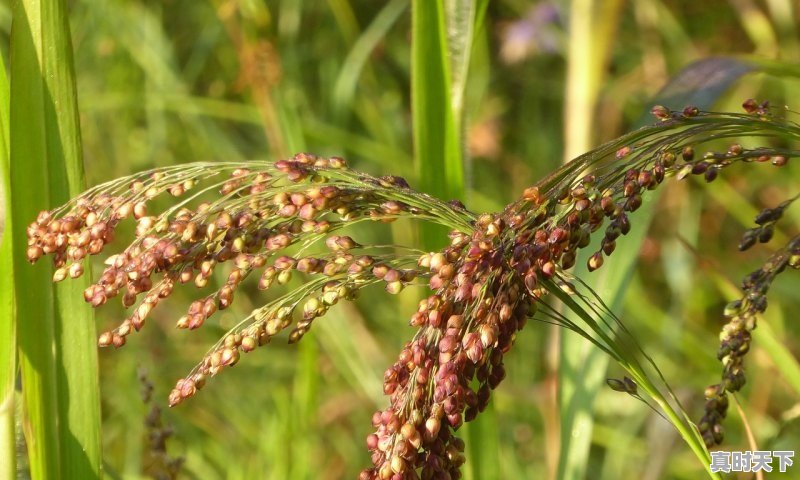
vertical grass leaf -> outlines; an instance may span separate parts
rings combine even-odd
[[[16,355],[14,287],[13,282],[13,257],[11,228],[9,211],[11,195],[9,169],[9,85],[3,60],[0,56],[0,366],[0,429],[0,450],[6,460],[0,468],[0,478],[12,478],[16,477],[15,446],[15,418],[14,414],[15,400]]]
[[[14,3],[11,43],[11,105],[10,168],[12,192],[11,215],[15,249],[14,258],[18,329],[18,343],[26,418],[24,424],[33,478],[90,478],[99,476],[101,460],[100,449],[100,425],[96,339],[93,312],[82,300],[82,291],[88,284],[88,277],[49,288],[51,270],[43,264],[32,267],[25,263],[24,241],[26,226],[40,211],[65,202],[83,189],[83,170],[71,41],[65,1],[18,0]]]
[[[333,88],[334,108],[341,110],[347,105],[352,105],[360,75],[368,64],[369,56],[385,37],[387,33],[397,20],[408,7],[408,3],[404,0],[391,0],[385,5],[359,37],[346,57],[337,77]]]
[[[412,114],[415,158],[420,190],[444,200],[463,198],[464,184],[460,136],[452,103],[445,16],[443,1],[414,0],[412,4],[412,69],[411,73],[412,103]],[[421,230],[422,244],[428,249],[442,246],[446,236],[440,227],[426,225]]]

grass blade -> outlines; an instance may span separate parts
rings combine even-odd
[[[9,169],[9,86],[4,63],[0,56],[0,273],[0,310],[0,365],[6,365],[0,369],[0,450],[6,459],[0,472],[0,478],[14,478],[16,474],[15,433],[15,421],[14,410],[15,402],[16,350],[15,306],[14,299],[12,242],[10,217],[9,213],[11,196]]]
[[[43,264],[32,267],[26,264],[21,242],[14,253],[17,304],[25,307],[18,310],[18,342],[26,415],[24,426],[28,444],[32,478],[90,478],[98,476],[100,471],[100,423],[95,325],[92,311],[81,299],[83,290],[88,284],[88,277],[49,288],[51,270]],[[12,229],[15,238],[24,238],[26,226],[40,211],[64,202],[83,189],[83,171],[70,35],[65,1],[20,0],[14,3],[14,20],[11,42],[11,125],[20,126],[11,130]]]
[[[475,33],[483,20],[489,0],[445,0],[444,7],[447,38],[447,56],[449,60],[451,107],[454,112],[454,121],[461,125],[463,118],[463,111],[464,93],[466,86],[474,38]]]
[[[445,16],[442,1],[413,0],[412,7],[412,110],[415,158],[420,190],[444,200],[463,198],[464,186],[460,135],[452,103]],[[428,249],[441,246],[446,238],[442,228],[427,225],[421,229],[422,244]]]
[[[408,4],[405,0],[391,0],[385,5],[367,28],[363,32],[348,54],[336,79],[333,89],[334,106],[341,111],[345,105],[351,105],[355,96],[358,80],[366,66],[370,55],[378,44],[384,39],[387,33],[401,15],[406,11]]]

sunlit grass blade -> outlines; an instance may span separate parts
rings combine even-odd
[[[445,14],[442,1],[415,0],[412,4],[412,111],[415,162],[420,190],[444,200],[463,198],[464,186],[460,134],[452,103]],[[432,226],[426,226],[421,229],[422,244],[429,249],[443,245],[445,237],[443,229]]]
[[[11,195],[9,169],[9,85],[3,60],[0,56],[0,366],[0,430],[0,453],[6,460],[0,468],[0,478],[14,478],[16,474],[15,435],[15,380],[17,368],[16,359],[16,336],[13,267],[12,231],[10,221]]]
[[[19,350],[25,409],[24,423],[32,478],[90,478],[98,476],[100,471],[100,421],[95,327],[92,310],[82,300],[82,291],[88,283],[88,277],[51,288],[50,283],[51,270],[44,265],[32,267],[26,263],[25,243],[17,240],[14,255],[16,294]],[[43,2],[30,0],[21,0],[14,3],[14,21],[11,42],[11,146],[12,226],[15,239],[24,238],[27,225],[40,211],[67,200],[83,189],[83,170],[70,34],[64,1]]]
[[[463,125],[464,94],[467,82],[474,38],[476,32],[483,21],[488,4],[488,0],[444,0],[444,6],[446,35],[447,41],[447,56],[449,67],[451,106],[454,113],[454,120],[460,130]]]

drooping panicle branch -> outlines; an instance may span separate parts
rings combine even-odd
[[[787,268],[800,269],[800,235],[796,235],[771,255],[761,267],[746,276],[741,285],[742,297],[729,303],[724,310],[724,316],[727,320],[720,334],[720,344],[717,357],[723,365],[722,382],[707,387],[704,393],[706,400],[704,414],[698,425],[700,431],[708,447],[721,444],[724,438],[722,422],[726,416],[729,403],[728,394],[738,392],[746,383],[744,359],[750,348],[753,330],[757,328],[758,318],[767,308],[767,294],[773,282]],[[740,250],[747,250],[757,242],[765,243],[772,239],[775,225],[781,218],[786,208],[799,197],[795,196],[773,208],[764,209],[755,218],[756,226],[745,233],[739,246]]]
[[[96,307],[121,294],[123,307],[133,309],[132,314],[117,327],[100,335],[99,345],[121,347],[130,333],[142,329],[148,316],[180,284],[193,283],[199,289],[206,287],[213,273],[223,265],[230,268],[223,286],[195,301],[176,323],[177,328],[197,329],[217,311],[229,308],[239,285],[254,271],[259,273],[259,289],[288,282],[295,271],[317,279],[257,310],[217,345],[188,380],[184,379],[169,398],[175,405],[220,368],[237,362],[239,351],[250,351],[293,323],[293,311],[304,298],[303,317],[289,336],[295,342],[309,329],[312,319],[321,315],[340,298],[352,298],[360,287],[382,281],[390,293],[397,293],[418,275],[418,253],[359,246],[350,236],[333,234],[341,228],[365,220],[388,222],[402,216],[437,222],[455,228],[468,229],[473,214],[410,189],[403,178],[387,176],[378,178],[351,171],[340,157],[323,158],[301,153],[290,160],[267,162],[203,164],[159,169],[98,186],[52,212],[42,212],[29,229],[28,259],[33,263],[45,254],[52,254],[55,267],[54,282],[83,274],[83,258],[101,253],[114,238],[118,225],[131,216],[136,222],[136,237],[122,252],[108,257],[100,278],[83,293],[86,300]],[[151,214],[152,201],[166,192],[182,199],[161,214]],[[327,252],[315,252],[315,244],[324,244]],[[290,246],[295,248],[294,256],[282,255]],[[203,198],[217,192],[219,197],[210,201]]]
[[[745,114],[711,113],[688,107],[679,113],[655,106],[656,124],[633,132],[582,156],[525,190],[521,198],[496,214],[474,215],[457,202],[447,203],[415,191],[401,177],[374,177],[349,170],[342,159],[303,154],[273,163],[208,163],[158,169],[97,186],[64,206],[43,214],[28,228],[28,258],[33,262],[48,254],[53,256],[55,281],[81,276],[85,257],[100,254],[113,239],[120,223],[131,216],[136,222],[136,238],[120,252],[107,258],[105,270],[83,295],[95,307],[117,296],[132,313],[120,325],[100,335],[99,345],[121,347],[130,333],[140,330],[153,310],[182,283],[206,289],[214,272],[224,270],[227,279],[216,289],[202,294],[175,323],[179,329],[198,329],[218,311],[229,308],[241,283],[253,275],[262,291],[300,275],[305,282],[259,307],[226,334],[173,389],[168,400],[174,406],[197,392],[208,379],[288,328],[290,342],[300,341],[316,320],[341,300],[353,299],[365,286],[380,285],[395,294],[414,281],[425,280],[431,291],[409,319],[416,332],[384,374],[384,389],[390,404],[373,416],[374,431],[366,440],[373,464],[359,476],[363,479],[460,478],[464,444],[455,434],[462,424],[475,418],[487,406],[492,392],[505,378],[504,357],[513,345],[517,334],[549,292],[605,323],[592,333],[542,304],[553,321],[581,333],[622,363],[614,333],[627,332],[612,312],[576,289],[567,272],[598,230],[604,230],[598,249],[588,258],[588,270],[598,269],[632,227],[630,214],[641,207],[643,196],[670,178],[700,177],[713,182],[722,170],[736,163],[769,162],[780,168],[800,152],[778,148],[746,148],[733,139],[745,137],[800,137],[798,125],[773,117],[767,105],[745,101]],[[724,381],[707,392],[708,403],[701,429],[707,441],[722,438],[719,423],[724,416],[726,392],[738,390],[743,383],[741,359],[747,349],[757,313],[765,307],[764,293],[774,277],[787,265],[797,266],[799,240],[793,240],[745,283],[746,297],[734,306],[723,335],[720,358],[725,366]],[[360,244],[341,230],[360,221],[390,222],[402,216],[433,222],[450,227],[450,245],[438,252]],[[757,218],[758,228],[745,236],[742,246],[769,240],[774,224],[788,203]],[[152,213],[155,199],[167,193],[181,199],[162,213]],[[726,142],[722,151],[701,151],[708,141]],[[647,378],[635,378],[649,388]]]
[[[466,421],[472,420],[487,406],[491,393],[505,377],[503,358],[513,344],[516,332],[524,326],[532,306],[520,276],[507,265],[511,236],[506,231],[505,221],[500,217],[485,214],[477,220],[472,236],[453,231],[451,245],[441,252],[422,256],[420,264],[431,271],[429,284],[434,294],[423,300],[409,322],[418,329],[414,339],[405,345],[398,359],[384,374],[384,391],[391,399],[389,407],[373,416],[374,433],[367,438],[367,445],[372,454],[373,467],[363,471],[360,478],[425,478],[460,478],[464,443],[453,434]]]

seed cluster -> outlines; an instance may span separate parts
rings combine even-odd
[[[273,282],[284,284],[289,281],[293,272],[301,272],[313,277],[305,285],[256,310],[251,314],[245,327],[228,333],[202,360],[188,376],[178,381],[169,398],[170,405],[174,406],[192,395],[205,384],[207,377],[215,375],[225,367],[233,366],[239,361],[240,352],[247,353],[270,342],[271,338],[294,323],[294,327],[289,334],[289,343],[296,343],[310,329],[314,320],[326,314],[329,309],[341,300],[353,300],[360,289],[368,285],[383,283],[387,292],[394,294],[399,292],[419,274],[409,262],[413,261],[414,256],[354,255],[348,248],[356,243],[349,237],[335,235],[328,238],[326,243],[334,249],[333,253],[316,256],[305,256],[298,259],[284,255],[277,258],[272,265],[265,267],[259,281],[259,289],[267,289]],[[215,305],[207,299],[193,302],[188,314],[205,315],[205,305]],[[301,317],[294,321],[296,310],[301,313]]]
[[[729,321],[723,326],[720,336],[720,346],[716,357],[723,363],[722,382],[706,387],[705,394],[706,402],[703,416],[697,425],[707,446],[710,447],[721,444],[724,438],[722,422],[726,416],[729,403],[727,394],[739,391],[746,383],[744,364],[744,358],[749,351],[752,338],[751,332],[757,327],[757,317],[767,309],[767,293],[775,279],[788,266],[795,269],[800,269],[800,235],[793,238],[782,248],[769,257],[766,263],[746,276],[742,283],[743,296],[727,305],[723,314]],[[746,232],[740,245],[741,250],[749,248],[757,241],[764,243],[772,238],[775,223],[780,219],[785,209],[799,197],[795,197],[780,204],[776,207],[762,210],[755,218],[756,227]]]
[[[390,407],[372,416],[376,431],[367,438],[367,445],[372,454],[373,467],[362,472],[361,479],[460,478],[459,465],[464,460],[454,430],[484,409],[492,390],[503,377],[502,357],[513,344],[515,328],[521,328],[547,290],[542,284],[561,280],[563,271],[574,265],[578,250],[589,245],[591,234],[606,225],[599,249],[588,258],[589,272],[602,266],[605,257],[614,253],[617,239],[631,230],[629,214],[640,208],[644,192],[655,189],[667,177],[703,176],[706,181],[713,181],[719,171],[737,161],[771,159],[760,151],[746,150],[734,143],[724,152],[708,152],[698,159],[691,145],[652,151],[641,146],[623,146],[614,152],[616,161],[632,157],[625,170],[617,168],[604,175],[589,174],[570,184],[569,180],[532,186],[500,216],[481,215],[470,238],[454,231],[450,248],[420,260],[420,265],[431,268],[430,287],[436,293],[422,302],[409,323],[419,328],[414,340],[405,346],[397,362],[384,375],[384,391],[392,397]],[[700,115],[696,108],[688,107],[678,116],[687,119]],[[676,116],[661,107],[655,116],[675,120]],[[780,167],[786,161],[772,162]]]
[[[453,434],[464,422],[472,420],[487,407],[491,393],[506,376],[502,358],[512,345],[517,331],[523,327],[530,313],[531,305],[524,292],[521,277],[507,268],[504,242],[510,237],[504,235],[505,221],[498,216],[484,215],[477,220],[473,235],[452,231],[450,245],[441,252],[423,255],[418,264],[430,271],[429,285],[434,294],[421,301],[409,324],[419,328],[413,340],[404,346],[397,361],[384,373],[384,391],[391,399],[389,407],[373,415],[374,433],[367,437],[367,447],[372,453],[373,467],[362,472],[360,479],[451,478],[460,478],[460,466],[465,462],[463,441]]]
[[[522,197],[497,214],[472,215],[460,202],[444,202],[415,191],[401,177],[373,177],[349,170],[342,159],[302,154],[275,163],[207,164],[161,169],[95,187],[60,209],[42,213],[28,229],[28,258],[32,263],[48,253],[54,258],[54,281],[81,276],[85,257],[101,253],[112,241],[119,223],[132,216],[136,223],[136,238],[123,251],[108,258],[100,278],[83,293],[86,301],[97,307],[118,296],[132,315],[99,337],[99,345],[121,347],[130,333],[141,329],[152,312],[178,285],[193,283],[197,288],[218,287],[201,295],[176,322],[178,329],[198,329],[216,312],[230,307],[241,284],[254,272],[261,290],[286,284],[299,275],[304,282],[257,309],[221,339],[187,376],[178,381],[168,397],[172,406],[193,395],[213,376],[290,327],[289,342],[299,341],[315,321],[341,300],[353,299],[367,285],[381,285],[392,295],[418,279],[426,280],[431,292],[409,320],[416,333],[384,375],[384,392],[390,399],[388,407],[373,414],[374,432],[366,438],[373,466],[361,472],[360,479],[459,479],[465,443],[454,434],[462,424],[475,418],[488,404],[492,392],[505,378],[504,356],[547,292],[556,289],[581,297],[566,279],[580,249],[588,247],[593,234],[602,229],[602,237],[586,266],[596,271],[615,250],[617,240],[631,231],[630,214],[642,207],[643,195],[671,177],[701,176],[711,183],[722,169],[738,162],[768,162],[781,167],[797,152],[769,148],[747,149],[733,142],[723,151],[696,152],[707,138],[729,139],[771,125],[768,105],[747,101],[746,115],[705,113],[692,106],[675,113],[659,105],[651,111],[660,122],[575,160],[524,191]],[[723,332],[720,358],[725,366],[723,382],[707,389],[706,413],[700,426],[707,441],[721,441],[721,422],[727,407],[726,392],[740,389],[744,381],[741,359],[748,349],[756,314],[766,307],[765,293],[774,276],[787,265],[796,266],[800,241],[795,240],[745,283],[746,297],[729,308],[731,320]],[[441,251],[430,253],[360,244],[338,230],[363,220],[390,222],[399,217],[422,219],[451,227],[450,244]],[[786,203],[759,216],[757,228],[746,234],[741,248],[769,239]],[[164,193],[183,198],[161,214],[150,214],[154,199]],[[611,385],[633,394],[637,384],[631,382]],[[208,186],[203,182],[223,172],[226,178]],[[219,192],[216,201],[200,201],[211,191]],[[556,322],[569,327],[564,317],[552,316]]]
[[[404,214],[433,219],[453,208],[422,195],[407,195],[411,191],[403,179],[391,176],[375,178],[347,170],[343,159],[300,154],[289,160],[243,168],[227,164],[160,171],[96,187],[55,212],[42,212],[28,228],[28,259],[33,263],[46,254],[52,254],[55,267],[54,282],[83,274],[83,259],[101,253],[112,240],[119,223],[131,216],[136,222],[136,239],[120,253],[110,256],[98,281],[85,290],[84,299],[97,308],[118,295],[132,314],[115,328],[99,335],[99,346],[123,347],[129,334],[140,330],[156,307],[173,292],[176,285],[192,283],[199,289],[205,288],[222,265],[229,266],[223,286],[193,302],[175,324],[180,329],[197,329],[218,310],[229,308],[240,285],[254,270],[260,272],[258,287],[264,291],[274,284],[287,284],[295,271],[318,279],[252,313],[249,325],[224,337],[189,376],[179,381],[170,396],[171,406],[190,396],[205,383],[206,377],[238,362],[240,352],[249,352],[292,324],[299,303],[303,314],[290,334],[290,342],[298,341],[309,329],[313,319],[322,315],[341,298],[351,299],[361,287],[382,281],[389,293],[397,293],[417,277],[416,255],[393,252],[375,253],[376,247],[363,248],[348,236],[331,233],[361,220],[391,221]],[[230,176],[157,216],[148,213],[152,200],[166,191],[177,197],[196,187],[210,172],[228,172]],[[220,199],[191,206],[192,199],[209,190],[219,190]],[[327,252],[312,253],[312,244],[324,242]],[[295,256],[280,255],[292,245],[300,250]]]
[[[752,247],[756,242],[763,243],[769,242],[773,237],[775,225],[781,218],[784,212],[798,197],[794,197],[781,203],[774,208],[767,208],[758,213],[755,219],[756,227],[747,230],[740,241],[739,250],[744,251]]]

